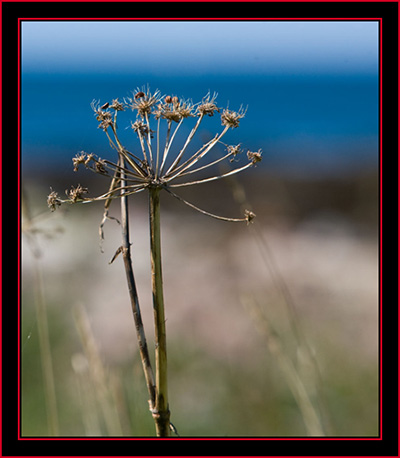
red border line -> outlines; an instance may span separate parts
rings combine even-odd
[[[311,18],[303,17],[295,18],[263,17],[259,18],[249,17],[243,17],[239,18],[235,17],[213,17],[201,18],[203,17],[179,18],[170,17],[166,18],[160,17],[156,18],[146,17],[129,17],[121,18],[115,17],[107,18],[101,17],[79,18],[74,18],[62,17],[54,18],[48,17],[44,18],[36,17],[34,18],[24,17],[19,18],[19,22],[24,21],[68,21],[87,22],[100,21],[104,22],[117,21],[123,21],[127,22],[134,21],[150,21],[154,22],[169,21],[191,21],[189,22],[202,21],[204,22],[208,21],[223,22],[229,21],[236,22],[257,21],[261,22],[274,21],[286,21],[290,22],[299,21],[316,21],[325,22],[334,21],[351,22],[362,21],[381,22],[382,18],[367,17],[351,18]]]
[[[222,18],[150,18],[146,17],[126,18],[22,18],[18,19],[18,128],[18,171],[20,171],[21,143],[20,117],[21,95],[21,23],[27,21],[138,21],[235,21],[297,21],[379,21],[379,27],[379,153],[380,204],[379,219],[380,238],[379,243],[380,252],[379,261],[379,277],[380,285],[379,304],[380,319],[379,330],[379,368],[380,382],[382,382],[382,257],[382,18],[266,18],[234,18],[230,17]],[[306,440],[310,441],[321,440],[329,441],[382,440],[382,383],[380,383],[379,403],[380,413],[378,437],[252,437],[181,437],[177,438],[133,437],[21,437],[20,432],[21,419],[20,414],[20,374],[18,374],[18,440],[25,441],[48,440],[97,440],[133,440],[137,441],[146,440],[181,440],[242,441],[246,440],[255,441],[271,441],[280,440],[291,441]],[[20,325],[21,321],[20,310],[20,293],[18,293],[18,367],[20,371]],[[150,3],[169,3],[168,0],[143,0]],[[18,207],[18,226],[20,230],[20,196],[19,194]],[[20,249],[21,235],[19,230],[18,235],[18,255],[20,260]],[[18,0],[0,0],[0,2],[18,3]],[[18,172],[18,194],[20,191],[20,176]],[[388,3],[400,3],[396,0],[389,0]],[[262,3],[269,3],[262,0],[251,0]],[[80,3],[80,0],[67,0],[71,2]],[[20,291],[20,275],[18,281],[18,291]],[[45,2],[57,3],[57,1],[43,0]],[[287,0],[275,0],[284,4]],[[400,199],[400,183],[397,190]],[[129,0],[121,0],[119,1],[135,3]],[[26,0],[25,1],[35,3],[36,0]],[[205,0],[205,3],[214,3],[213,1]],[[364,0],[371,3],[377,0]],[[356,2],[365,2],[362,0],[352,0]],[[302,2],[302,0],[290,0],[296,2]],[[100,2],[107,2],[110,0],[100,0]],[[310,1],[320,2],[320,0],[308,0]],[[189,0],[189,2],[198,2],[195,0]],[[398,141],[400,151],[400,138]],[[400,271],[398,280],[400,284]],[[399,289],[399,302],[400,300],[400,287]],[[91,2],[96,0],[85,0]],[[238,2],[243,0],[232,0]],[[332,0],[322,0],[327,2]],[[398,218],[400,224],[400,214]]]

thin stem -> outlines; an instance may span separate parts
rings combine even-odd
[[[188,175],[193,173],[198,172],[205,169],[213,166],[231,156],[232,156],[232,153],[230,151],[229,153],[222,157],[214,161],[203,166],[199,167],[195,169],[190,170],[186,172],[179,174],[180,177]]]
[[[154,168],[153,159],[152,147],[151,142],[151,133],[149,117],[147,113],[146,112],[145,117],[148,131],[146,141],[148,147],[150,162],[150,164],[149,164],[152,169]]]
[[[123,146],[119,140],[116,129],[116,125],[115,122],[113,126],[112,124],[112,130],[116,141],[118,146],[117,150],[120,155],[125,158],[126,161],[130,164],[133,169],[137,171],[137,172],[140,176],[144,176],[146,174],[145,173],[141,168],[132,158],[128,156],[127,151]]]
[[[136,174],[132,171],[124,167],[124,171],[126,176],[126,180],[135,180],[140,182],[144,182],[146,181],[145,176],[144,178],[142,174],[140,175]],[[116,164],[111,161],[104,159],[104,164],[106,164],[108,169],[115,172],[116,170],[120,170],[122,168],[117,164]],[[129,177],[133,177],[134,178],[129,178]]]
[[[284,374],[289,387],[297,403],[300,410],[309,436],[325,436],[319,415],[312,402],[306,387],[297,369],[292,361],[284,351],[281,345],[280,340],[278,335],[271,326],[268,320],[263,316],[261,307],[253,300],[246,300],[242,299],[243,304],[249,311],[256,324],[258,331],[265,338],[269,350],[277,359]]]
[[[190,143],[194,136],[204,116],[205,115],[200,115],[199,118],[196,123],[192,130],[189,134],[185,143],[182,149],[178,155],[173,163],[167,171],[166,174],[167,175],[173,171],[174,171],[177,166],[179,163],[189,143]]]
[[[36,290],[36,298],[35,302],[37,319],[39,340],[45,396],[45,400],[49,433],[52,436],[57,436],[59,432],[58,413],[55,386],[53,365],[50,344],[48,320],[43,290],[43,281],[42,272],[37,258],[35,257],[34,269]]]
[[[121,193],[121,214],[122,236],[122,251],[132,309],[136,328],[137,336],[142,364],[147,386],[150,397],[149,402],[150,410],[154,410],[155,400],[155,383],[148,350],[139,304],[138,296],[133,272],[130,248],[129,226],[128,197],[123,189],[125,187],[124,159],[121,153],[119,163],[121,168],[120,177],[122,186]]]
[[[203,214],[211,217],[217,219],[225,221],[234,222],[243,222],[248,221],[248,218],[232,218],[216,215],[201,209],[193,204],[187,201],[183,198],[180,196],[176,194],[166,187],[164,189],[170,194],[178,200],[182,202],[190,207]]]
[[[242,171],[252,166],[253,165],[252,161],[247,164],[237,169],[232,170],[229,172],[216,176],[208,178],[197,180],[199,181],[193,181],[184,183],[174,184],[168,185],[171,187],[180,187],[194,185],[213,181],[227,177],[233,175]]]
[[[160,130],[160,118],[158,119],[157,128],[157,145],[156,158],[155,173],[155,177],[158,178],[159,172],[159,152],[160,142],[159,138]]]
[[[40,353],[45,399],[46,410],[49,435],[54,436],[59,435],[59,427],[57,403],[51,346],[49,331],[47,308],[44,290],[43,274],[40,260],[41,254],[36,243],[37,242],[26,192],[22,188],[22,209],[23,215],[27,228],[24,232],[28,240],[28,245],[31,250],[33,258],[33,269],[35,280],[34,284],[35,288],[34,294],[35,300],[35,309],[38,332]]]
[[[166,160],[171,147],[173,141],[178,130],[182,123],[184,118],[182,118],[176,127],[173,134],[171,138],[169,138],[171,126],[172,121],[169,121],[168,126],[167,139],[162,162],[160,170],[160,175],[162,175]]]
[[[230,128],[225,127],[223,131],[218,135],[218,134],[211,140],[201,148],[190,158],[183,164],[182,164],[173,171],[173,175],[168,177],[169,181],[181,175],[183,172],[191,167],[207,154],[215,145],[218,141],[219,142],[228,130]]]
[[[163,291],[161,256],[160,217],[160,188],[149,188],[149,195],[150,234],[151,256],[152,281],[153,303],[153,308],[155,324],[155,345],[156,367],[156,395],[155,406],[153,410],[153,416],[156,423],[157,437],[167,437],[170,433],[170,424],[169,420],[170,416],[168,401],[167,366],[166,331]]]
[[[88,317],[85,310],[82,306],[76,306],[73,311],[76,327],[78,331],[85,355],[88,361],[89,365],[91,383],[101,410],[107,432],[109,436],[122,436],[122,428],[121,423],[116,406],[112,399],[109,383],[108,375],[100,356],[98,348],[90,324]]]

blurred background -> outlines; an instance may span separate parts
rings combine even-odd
[[[82,150],[113,160],[114,155],[89,106],[94,98],[102,103],[130,96],[139,86],[199,102],[209,91],[218,93],[217,104],[237,111],[241,105],[248,110],[238,129],[230,130],[223,141],[254,151],[263,149],[263,162],[231,179],[176,190],[181,196],[200,207],[223,216],[240,217],[244,204],[258,215],[251,226],[212,220],[166,195],[162,196],[162,243],[167,325],[171,419],[182,436],[376,436],[378,432],[378,202],[379,195],[378,106],[378,21],[223,21],[108,21],[23,21],[21,92],[23,227],[21,352],[22,356],[22,435],[117,435],[148,436],[154,434],[121,259],[107,264],[120,244],[120,227],[112,220],[105,225],[104,253],[100,251],[98,229],[103,214],[103,203],[62,208],[51,214],[45,202],[51,188],[63,196],[64,190],[81,183],[94,195],[108,190],[108,179],[83,170],[74,174],[71,159]],[[147,196],[143,192],[130,200],[134,267],[148,343],[154,353],[148,227]],[[129,126],[136,114],[127,111],[119,115],[119,133],[128,149],[139,154],[139,145]],[[198,146],[221,130],[219,115],[204,120],[196,140]],[[196,120],[184,122],[174,145],[181,145]],[[214,149],[215,158],[226,153],[222,145]],[[118,217],[118,202],[113,203],[110,214]],[[226,170],[240,164],[225,163]]]

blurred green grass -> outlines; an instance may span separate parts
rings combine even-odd
[[[259,360],[251,367],[241,365],[240,361],[224,360],[188,343],[171,337],[168,348],[171,419],[181,436],[256,436],[269,437],[306,435],[306,431],[297,405],[285,382],[283,375],[274,359],[270,356],[266,347],[259,349]],[[323,386],[332,429],[337,436],[375,436],[378,430],[377,372],[374,367],[360,367],[352,362],[341,360],[339,369],[333,368]],[[50,316],[51,341],[53,353],[61,436],[86,436],[83,418],[85,405],[80,398],[77,388],[78,378],[71,368],[71,356],[79,350],[71,332],[57,316]],[[139,357],[136,353],[133,359],[125,362],[121,367],[107,366],[108,375],[116,376],[122,388],[122,397],[125,411],[120,416],[125,419],[124,430],[127,436],[154,436],[154,425],[147,407],[147,391],[143,378]],[[41,369],[34,331],[29,343],[25,345],[22,362],[22,436],[48,436]],[[99,435],[108,435],[102,420]],[[33,316],[25,316],[25,321],[35,320]],[[336,356],[324,354],[326,358],[334,360]],[[22,335],[26,335],[26,330],[23,326]]]
[[[240,228],[209,220],[166,198],[163,202],[163,258],[165,274],[171,419],[181,436],[303,436],[307,434],[302,416],[276,359],[240,302],[240,294],[251,294],[257,298],[267,318],[278,330],[283,350],[294,362],[299,371],[308,369],[301,362],[282,299],[273,287],[250,235]],[[369,281],[377,262],[371,254],[377,243],[377,177],[373,174],[338,180],[288,180],[259,176],[244,183],[261,225],[267,232],[283,276],[294,294],[299,323],[320,364],[326,413],[321,416],[327,433],[336,436],[374,436],[378,435],[377,286]],[[122,270],[107,264],[119,242],[118,227],[111,222],[106,228],[105,255],[99,254],[97,232],[102,210],[98,207],[73,206],[64,217],[55,216],[57,222],[42,223],[64,227],[64,233],[40,240],[50,335],[61,436],[109,435],[98,400],[88,395],[93,384],[84,362],[83,350],[73,318],[73,306],[82,303],[88,314],[124,435],[153,436],[154,427],[147,403],[147,397]],[[34,302],[35,288],[32,274],[31,253],[24,241],[22,296],[22,393],[22,436],[47,436],[48,432]],[[152,353],[153,339],[149,286],[146,229],[146,199],[138,195],[137,212],[132,214],[134,236],[133,255],[148,341]],[[184,197],[211,211],[222,210],[233,217],[238,211],[228,187],[221,186],[196,193],[189,189]],[[48,188],[26,179],[33,215],[46,211],[45,199]],[[337,270],[351,267],[355,261],[354,281],[347,283]],[[342,257],[334,260],[320,251],[330,246],[328,254],[337,251]],[[81,360],[81,374],[73,365]],[[310,394],[314,402],[316,398],[311,382]],[[42,182],[54,186],[54,182],[43,178]]]

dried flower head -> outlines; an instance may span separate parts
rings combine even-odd
[[[83,200],[83,195],[87,193],[88,193],[88,189],[83,187],[79,184],[76,188],[72,185],[70,190],[66,190],[65,193],[72,203],[76,203],[79,200]]]
[[[247,222],[247,224],[249,224],[253,221],[256,216],[256,214],[248,210],[245,210],[245,218]]]
[[[183,119],[193,116],[193,106],[191,102],[182,99],[181,101],[176,97],[167,96],[164,100],[165,103],[160,103],[157,108],[154,112],[155,119],[165,119],[168,121],[180,122]]]
[[[143,90],[138,90],[134,93],[134,97],[127,99],[129,107],[134,111],[136,110],[139,116],[144,118],[149,115],[150,115],[153,108],[160,100],[160,92],[157,90],[152,94],[148,88],[146,92]]]
[[[112,99],[112,105],[111,103],[110,108],[114,109],[116,111],[124,111],[124,107],[123,103],[119,102],[117,97],[117,99]]]
[[[251,164],[255,164],[262,161],[262,150],[260,149],[256,152],[254,152],[248,151],[247,154],[248,159],[253,163]]]
[[[215,103],[217,97],[217,93],[215,93],[211,96],[209,92],[203,99],[201,103],[198,105],[197,110],[198,115],[203,116],[207,115],[209,116],[213,116],[215,111],[216,112],[220,113],[220,110]]]
[[[239,126],[239,122],[245,115],[247,110],[243,110],[242,106],[240,109],[236,112],[232,110],[226,109],[224,109],[222,114],[221,117],[221,124],[230,128],[236,128]]]
[[[98,127],[105,131],[106,131],[109,126],[112,125],[113,120],[112,117],[111,113],[109,111],[105,111],[105,110],[101,108],[104,107],[108,108],[109,104],[105,104],[100,107],[99,106],[99,102],[95,100],[93,100],[91,104],[91,106],[93,110],[96,117],[96,120],[100,122],[99,126]]]
[[[55,211],[59,206],[61,206],[62,201],[58,198],[58,193],[52,190],[47,199],[47,204],[51,211]]]
[[[157,188],[165,190],[174,197],[202,213],[222,220],[251,222],[255,215],[247,210],[243,218],[227,218],[211,214],[186,201],[172,191],[173,188],[195,185],[221,179],[236,174],[260,162],[262,155],[261,150],[247,153],[248,163],[219,174],[193,179],[185,178],[202,171],[217,170],[213,167],[226,159],[233,163],[242,151],[240,144],[230,145],[223,143],[222,139],[231,128],[236,128],[246,112],[241,106],[237,112],[227,108],[222,110],[221,119],[223,129],[189,153],[192,140],[206,116],[213,116],[215,112],[221,113],[216,101],[217,93],[208,94],[197,104],[193,104],[191,100],[186,100],[173,95],[161,96],[158,90],[153,93],[143,88],[134,92],[132,98],[124,99],[124,103],[137,113],[137,120],[131,123],[132,130],[138,134],[142,158],[129,151],[122,145],[117,132],[117,115],[124,110],[124,105],[116,99],[102,105],[94,99],[92,106],[96,117],[107,136],[109,143],[118,153],[118,161],[114,162],[98,158],[95,154],[81,151],[72,159],[75,172],[83,164],[86,168],[102,175],[113,177],[109,190],[100,196],[91,198],[84,197],[88,190],[80,185],[67,191],[68,200],[61,200],[53,190],[48,199],[48,205],[53,210],[63,203],[90,202],[100,200],[106,200],[106,207],[102,225],[108,217],[108,208],[112,199],[122,195],[127,196],[144,190]],[[197,119],[183,144],[176,150],[176,154],[171,158],[177,132],[185,119],[196,115]],[[226,146],[226,154],[210,161],[204,161],[208,153],[220,143]],[[160,140],[161,120],[167,121],[165,141]],[[152,121],[150,115],[157,121],[157,141],[153,143]]]
[[[77,172],[79,167],[79,165],[84,164],[86,167],[87,156],[85,152],[84,151],[80,151],[82,152],[76,154],[76,156],[72,159],[74,167],[74,172]]]
[[[148,135],[149,131],[150,133],[148,125],[141,120],[140,119],[132,123],[131,121],[131,128],[137,133],[143,136]]]
[[[106,161],[100,158],[98,159],[93,158],[93,168],[95,172],[104,175],[108,175],[108,173],[106,169]]]
[[[238,154],[242,153],[242,151],[240,147],[240,144],[234,146],[233,145],[229,145],[227,148],[227,150],[231,157],[230,162],[233,162]]]
[[[89,166],[91,161],[96,161],[95,157],[93,153],[89,153],[91,154],[86,154],[85,166],[87,167]]]

